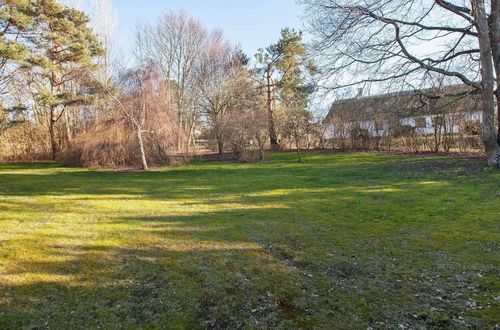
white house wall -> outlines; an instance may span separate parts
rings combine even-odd
[[[436,116],[426,115],[427,116],[411,117],[405,118],[400,120],[400,124],[415,127],[415,132],[420,135],[430,135],[434,134],[433,118]],[[390,126],[388,121],[383,121],[383,130],[375,130],[375,121],[364,121],[359,123],[360,127],[367,130],[371,136],[376,137],[386,136]],[[342,132],[335,129],[335,125],[329,125],[326,130],[325,135],[326,138],[340,138],[342,137],[347,138],[351,137],[349,133],[353,123],[343,123],[344,127],[344,135]],[[465,115],[465,119],[478,122],[482,122],[482,113],[478,111],[479,112],[467,113]],[[417,118],[425,118],[426,127],[417,128],[416,125]],[[445,119],[450,126],[453,121],[453,117],[458,114],[451,114],[446,116]],[[459,133],[460,129],[460,125],[453,125],[451,132],[454,133]]]

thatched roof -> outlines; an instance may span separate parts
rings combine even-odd
[[[437,89],[429,89],[417,91],[405,91],[379,95],[339,100],[333,103],[328,114],[325,119],[327,121],[336,118],[340,118],[344,121],[360,121],[379,120],[400,119],[410,117],[415,117],[440,113],[474,112],[478,110],[480,106],[480,98],[478,94],[472,91],[466,85],[455,85]]]

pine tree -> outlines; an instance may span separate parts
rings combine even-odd
[[[314,72],[315,68],[312,62],[308,59],[306,49],[302,39],[302,33],[285,27],[281,32],[281,37],[279,41],[265,49],[260,49],[256,56],[258,61],[261,65],[259,72],[263,74],[263,85],[265,89],[267,102],[266,103],[271,150],[279,150],[278,135],[274,115],[274,108],[278,98],[284,103],[294,104],[294,113],[296,114],[297,106],[300,104],[305,112],[308,96],[311,90],[311,86],[305,85],[305,74]]]
[[[34,5],[34,1],[30,0],[9,0],[0,2],[0,93],[3,93],[8,82],[11,78],[14,72],[21,66],[27,65],[26,61],[29,55],[29,48],[27,45],[27,39],[33,31],[34,18],[35,12]]]
[[[36,55],[30,58],[31,63],[37,68],[37,75],[44,86],[38,92],[37,98],[39,103],[50,111],[49,129],[53,158],[58,153],[60,148],[56,130],[56,126],[68,106],[92,102],[96,90],[89,81],[93,81],[89,77],[88,73],[98,68],[96,60],[103,52],[97,37],[88,26],[89,18],[81,11],[59,5],[55,0],[38,0],[36,4],[35,23],[37,34],[33,40],[34,48],[32,52]]]

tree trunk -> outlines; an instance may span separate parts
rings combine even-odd
[[[70,146],[71,146],[73,138],[71,130],[69,115],[69,110],[68,110],[64,112],[65,122],[66,133],[67,145]]]
[[[222,155],[224,151],[224,141],[223,130],[222,125],[219,120],[219,113],[215,113],[213,119],[213,123],[214,127],[213,130],[215,136],[217,147],[217,151],[219,155]]]
[[[440,123],[441,119],[437,116],[435,116],[434,119],[434,149],[433,151],[438,154],[441,143],[441,127]]]
[[[276,131],[274,122],[273,107],[272,83],[271,78],[270,68],[269,67],[266,75],[267,91],[267,107],[268,123],[270,142],[270,147],[271,151],[279,151],[279,146],[278,144]]]
[[[148,166],[145,153],[143,141],[142,136],[142,132],[140,128],[137,128],[136,135],[137,133],[137,138],[140,150],[142,165],[143,170],[147,171],[149,169]]]
[[[298,162],[301,163],[303,162],[300,150],[299,141],[297,137],[298,136],[295,136],[296,152],[297,150],[298,158]]]
[[[495,69],[496,87],[495,93],[497,110],[497,138],[499,146],[500,144],[500,0],[491,0],[491,13],[489,17],[489,28],[490,42],[492,51],[494,68]]]
[[[194,114],[191,119],[191,121],[189,129],[188,141],[187,146],[188,150],[186,151],[189,151],[189,149],[192,143],[193,148],[196,148],[195,142],[194,130],[196,122],[196,114]]]
[[[56,107],[51,107],[50,110],[50,119],[49,128],[50,140],[52,152],[52,160],[55,160],[56,156],[59,151],[59,146],[57,138],[56,128],[57,118]]]
[[[221,155],[223,154],[224,150],[224,142],[223,142],[221,137],[220,136],[218,137],[217,138],[218,154]]]
[[[497,85],[497,87],[495,91],[496,102],[497,116],[497,142],[500,146],[500,86]]]
[[[487,19],[484,1],[480,0],[472,0],[473,10],[478,31],[478,37],[480,52],[481,74],[482,79],[483,123],[483,141],[488,161],[488,165],[492,167],[500,167],[500,148],[495,127],[495,113],[496,105],[494,91],[494,81],[495,83],[493,60],[488,20]]]
[[[259,160],[263,161],[265,159],[264,148],[264,143],[258,134],[255,137],[258,143],[259,151]]]
[[[52,160],[55,160],[56,156],[59,151],[59,145],[57,137],[56,129],[56,125],[58,120],[57,111],[57,107],[51,104],[50,109],[50,117],[49,128],[50,138],[52,153]],[[51,71],[50,82],[52,96],[56,93],[57,89],[56,75],[55,71]],[[55,47],[56,46],[52,45],[52,50],[54,51]]]
[[[185,134],[184,125],[183,127],[182,113],[179,109],[178,112],[178,118],[179,132],[184,132]],[[182,137],[182,134],[179,134],[178,137],[177,145],[178,151],[185,151],[182,149],[184,149]]]

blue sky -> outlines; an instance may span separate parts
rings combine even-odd
[[[279,38],[280,30],[284,27],[289,27],[301,29],[302,25],[301,21],[302,9],[294,0],[114,0],[113,3],[118,12],[119,18],[115,39],[119,48],[125,51],[129,49],[128,45],[131,41],[133,28],[140,21],[154,21],[164,12],[171,10],[183,9],[193,16],[197,17],[209,29],[217,28],[223,30],[227,38],[234,43],[240,44],[249,57],[253,57],[258,48],[263,48],[273,43]]]

